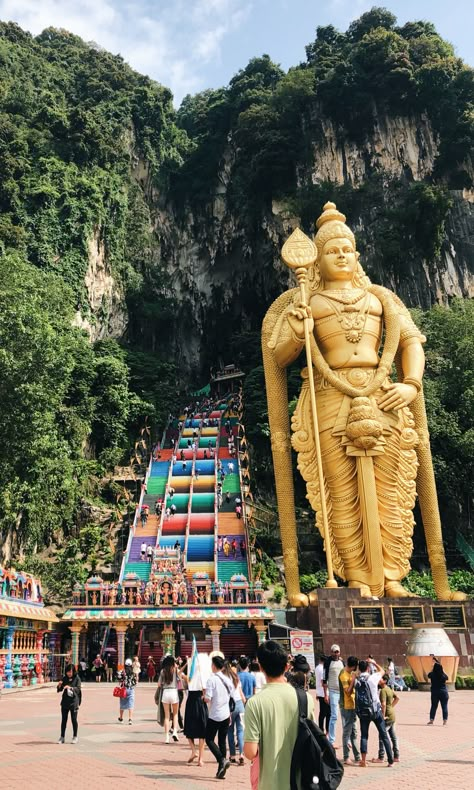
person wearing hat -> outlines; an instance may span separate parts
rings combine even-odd
[[[124,710],[128,710],[129,721],[129,725],[132,725],[132,715],[134,707],[135,696],[136,676],[134,672],[133,673],[132,659],[126,658],[124,669],[118,673],[118,678],[120,686],[126,689],[126,697],[119,697],[120,703],[120,708],[118,720],[121,722],[123,721],[123,714]]]
[[[332,644],[330,655],[326,660],[324,666],[323,683],[323,687],[325,695],[325,700],[330,706],[331,713],[329,723],[329,731],[328,738],[330,743],[334,745],[336,734],[336,727],[338,716],[340,698],[339,675],[345,665],[340,655],[340,648],[338,644]]]
[[[299,654],[294,657],[292,663],[291,670],[288,675],[288,682],[297,687],[307,690],[308,682],[308,674],[310,671],[310,667],[304,655]]]

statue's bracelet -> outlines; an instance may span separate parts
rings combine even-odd
[[[422,385],[421,381],[415,378],[410,377],[406,377],[403,379],[403,383],[415,387],[418,393],[419,391],[420,393]]]

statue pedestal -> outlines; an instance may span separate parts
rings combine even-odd
[[[357,590],[341,587],[335,589],[318,589],[318,605],[291,611],[291,624],[314,631],[315,651],[329,655],[331,644],[337,643],[345,660],[350,654],[364,659],[370,654],[381,664],[385,663],[387,657],[393,658],[395,665],[410,672],[406,654],[413,623],[420,622],[444,622],[444,628],[459,654],[459,669],[470,667],[470,658],[474,651],[474,601],[446,602],[425,598],[362,598]]]

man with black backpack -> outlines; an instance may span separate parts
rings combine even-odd
[[[257,657],[267,682],[260,692],[248,699],[245,712],[244,756],[254,762],[258,756],[259,766],[259,775],[258,786],[259,790],[289,790],[292,756],[298,733],[299,711],[298,698],[294,687],[287,682],[285,676],[288,661],[288,657],[281,645],[271,639],[260,645],[257,651]],[[309,694],[303,692],[307,700],[307,714],[309,719],[314,719],[314,701]]]
[[[391,743],[387,733],[378,692],[378,686],[384,670],[372,659],[358,661],[358,674],[354,681],[355,685],[355,703],[357,716],[359,717],[361,730],[361,743],[360,747],[361,755],[360,767],[366,767],[366,762],[369,726],[372,721],[377,729],[388,759],[388,767],[392,767],[394,761]],[[369,663],[376,669],[369,674]]]

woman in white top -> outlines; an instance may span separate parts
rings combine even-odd
[[[251,673],[254,675],[256,683],[255,688],[255,694],[259,693],[262,689],[265,684],[266,686],[266,679],[262,671],[261,673],[259,662],[255,660],[251,662],[250,669]]]
[[[133,659],[132,665],[132,669],[134,676],[135,674],[136,683],[138,684],[141,671],[141,665],[139,659],[137,655],[135,655]]]
[[[158,681],[158,689],[162,689],[161,701],[163,705],[164,715],[165,744],[170,742],[169,732],[170,726],[170,712],[171,710],[173,720],[172,737],[174,741],[178,741],[178,707],[179,703],[177,667],[173,656],[167,655],[163,660],[161,670]],[[155,694],[155,702],[157,702],[157,694]]]
[[[245,765],[243,754],[244,740],[243,724],[246,698],[243,693],[242,686],[237,673],[227,660],[221,672],[228,677],[232,684],[232,689],[231,696],[234,700],[235,706],[233,711],[231,711],[229,728],[227,737],[229,746],[230,762],[234,764]],[[236,753],[236,747],[235,734],[236,734],[239,755],[239,759],[237,762]]]

